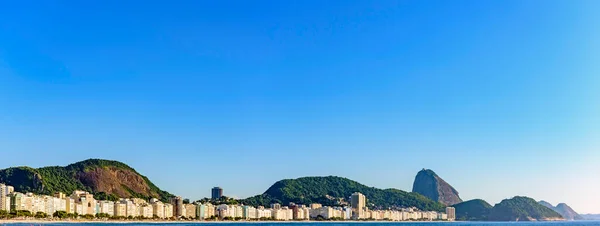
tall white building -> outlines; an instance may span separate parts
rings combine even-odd
[[[216,208],[218,215],[219,218],[232,217],[232,218],[235,217],[235,210],[233,206],[231,205],[222,204],[216,207]]]
[[[114,203],[114,216],[121,217],[127,217],[127,204],[126,202],[118,201]]]
[[[107,214],[109,216],[114,216],[115,204],[115,202],[102,200],[104,201],[99,201],[99,213]]]
[[[351,195],[351,205],[353,213],[353,219],[361,219],[365,218],[364,213],[366,206],[366,196],[361,193],[357,192],[356,192]]]
[[[3,184],[0,184],[0,210],[10,211],[10,200],[8,196],[10,194],[14,192],[14,187]]]
[[[203,219],[207,219],[212,217],[215,216],[215,208],[212,204],[208,203],[204,204],[202,204],[198,205],[196,210],[197,212],[197,217],[202,220]]]
[[[153,211],[153,215],[155,215],[159,218],[164,219],[165,217],[164,204],[160,201],[156,199],[152,199],[151,202],[152,207]]]
[[[144,218],[152,218],[154,214],[153,213],[153,208],[152,206],[147,204],[143,204],[143,205],[139,207],[140,211],[140,216],[142,216]]]
[[[127,199],[123,199],[125,200],[121,200],[121,204],[122,203],[126,204],[126,213],[127,217],[135,217],[139,216],[140,210],[139,212],[138,206],[135,205],[132,200]]]
[[[273,209],[273,215],[272,217],[276,220],[284,220],[282,221],[292,220],[293,218],[293,211],[287,207],[282,207],[284,208],[277,209]]]
[[[164,217],[166,218],[170,218],[174,217],[174,206],[172,204],[168,203],[164,203]]]
[[[8,212],[10,212],[11,208],[11,197],[9,196],[7,196],[5,200],[6,202],[5,210]]]
[[[272,218],[273,216],[273,211],[270,209],[265,209],[262,207],[260,207],[256,209],[257,214],[256,212],[257,219],[266,218]]]

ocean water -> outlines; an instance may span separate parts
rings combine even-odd
[[[271,223],[267,222],[263,223],[254,222],[232,223],[164,223],[45,223],[41,224],[37,223],[12,223],[0,224],[4,226],[36,226],[40,225],[47,226],[75,226],[79,225],[84,226],[156,226],[160,225],[181,226],[246,226],[250,225],[255,226],[280,226],[284,225],[297,226],[505,226],[503,225],[510,226],[600,226],[600,221],[564,221],[560,222],[277,222]]]

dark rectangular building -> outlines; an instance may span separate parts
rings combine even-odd
[[[172,206],[173,204],[173,215],[177,218],[183,216],[183,200],[181,197],[177,196],[170,199]]]
[[[223,195],[223,189],[219,187],[214,187],[213,189],[212,187],[212,192],[210,193],[212,193],[211,197],[213,200],[220,199]]]

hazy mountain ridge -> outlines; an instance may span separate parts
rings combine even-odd
[[[581,217],[585,220],[600,220],[600,214],[580,214]]]
[[[564,203],[559,203],[556,207],[551,204],[547,202],[542,200],[543,201],[539,201],[540,204],[545,206],[553,210],[558,213],[566,220],[582,220],[585,219],[571,208],[571,207]]]
[[[452,206],[456,209],[456,214],[457,220],[480,221],[546,221],[565,220],[560,214],[528,197],[517,196],[510,199],[506,199],[493,206],[483,200],[478,199],[466,201]]]
[[[520,196],[517,196],[510,199],[506,199],[495,205],[492,209],[488,218],[488,220],[493,221],[542,221],[565,220],[562,216],[553,210],[547,207],[540,204],[532,198]]]

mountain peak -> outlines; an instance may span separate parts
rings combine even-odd
[[[553,209],[554,207],[553,205],[548,202],[547,202],[543,200],[539,201],[538,203],[549,208]]]
[[[564,219],[569,220],[583,220],[584,218],[576,212],[569,206],[565,203],[560,203],[556,205],[558,206],[554,206],[549,203],[544,201],[540,201],[539,203],[553,210],[561,215]]]
[[[11,168],[0,170],[0,181],[14,186],[16,191],[23,192],[31,192],[50,195],[56,192],[72,193],[75,190],[82,190],[87,191],[95,195],[99,199],[111,199],[136,197],[141,198],[158,198],[165,201],[173,195],[161,190],[156,186],[146,177],[140,174],[132,168],[124,163],[112,160],[96,159],[88,159],[64,166],[53,166],[34,169],[29,167]]]
[[[462,202],[462,200],[460,199],[458,191],[440,177],[432,170],[424,168],[416,174],[415,180],[413,184],[413,191],[433,200],[449,206]]]

